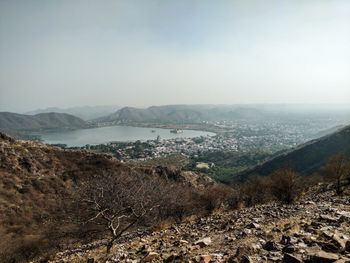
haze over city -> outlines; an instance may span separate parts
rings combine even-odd
[[[48,107],[69,107],[87,105],[112,105],[141,107],[154,105],[181,104],[287,103],[336,104],[350,104],[350,1],[155,1],[146,1],[11,1],[0,1],[0,110],[21,112]]]

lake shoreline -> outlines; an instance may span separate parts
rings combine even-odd
[[[209,132],[217,134],[226,133],[231,131],[231,129],[224,128],[220,127],[210,124],[211,125],[205,124],[188,124],[166,123],[159,123],[139,122],[132,122],[128,123],[98,123],[99,127],[123,126],[135,127],[146,128],[152,128],[171,129],[192,130],[207,132]]]
[[[215,136],[215,133],[207,131],[184,129],[182,133],[171,133],[170,130],[176,128],[154,127],[144,127],[125,125],[115,125],[111,126],[105,126],[87,129],[79,129],[67,131],[49,132],[51,133],[41,132],[34,133],[40,136],[44,144],[65,144],[69,147],[80,147],[88,144],[91,145],[106,144],[112,142],[129,142],[154,140],[161,139],[190,138],[204,136]]]

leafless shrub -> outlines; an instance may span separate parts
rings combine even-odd
[[[283,202],[288,204],[292,203],[298,199],[301,195],[304,189],[303,181],[300,175],[295,172],[289,168],[281,169],[276,171],[269,177],[268,188],[270,190],[271,194],[275,200]]]
[[[322,168],[321,171],[323,175],[324,180],[328,182],[335,182],[336,192],[337,194],[341,194],[343,192],[342,181],[346,179],[350,184],[350,158],[344,154],[340,153],[329,158],[329,159],[325,167]]]
[[[85,204],[87,215],[86,222],[93,222],[97,224],[102,225],[110,232],[110,238],[107,247],[107,253],[109,253],[111,248],[116,240],[129,229],[147,218],[146,216],[152,213],[155,213],[157,208],[161,205],[164,200],[166,195],[162,187],[165,182],[158,178],[150,176],[130,173],[122,173],[118,174],[102,174],[97,176],[93,176],[84,181],[79,190],[79,200]]]
[[[227,207],[232,204],[233,203],[231,203],[234,198],[234,193],[232,188],[231,187],[220,184],[217,184],[209,186],[204,190],[203,198],[205,202],[205,207],[206,211],[210,213],[211,212],[218,208],[223,207]]]
[[[263,177],[257,176],[255,176],[240,187],[239,191],[239,195],[242,203],[246,206],[250,206],[264,203],[271,199],[271,194],[268,188],[268,179]]]

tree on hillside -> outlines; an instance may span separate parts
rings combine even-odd
[[[248,206],[265,203],[267,201],[271,199],[271,197],[269,191],[265,191],[268,189],[268,178],[263,177],[259,176],[254,176],[254,177],[250,179],[241,186],[240,191],[240,197],[245,205]]]
[[[325,167],[323,167],[322,171],[323,177],[325,181],[334,182],[335,182],[336,192],[337,194],[341,194],[343,191],[342,184],[342,180],[346,179],[350,180],[350,158],[343,153],[339,153],[329,158],[327,162]]]
[[[154,209],[159,206],[164,194],[162,190],[162,183],[160,179],[145,175],[126,173],[120,174],[104,174],[87,178],[81,186],[78,194],[80,202],[84,204],[86,208],[85,221],[94,223],[102,226],[109,231],[110,237],[107,246],[107,255],[114,243],[121,235],[141,221],[146,220],[147,216],[157,209]]]
[[[283,168],[285,169],[280,169],[274,172],[269,178],[269,186],[272,196],[277,200],[288,204],[292,203],[298,199],[302,193],[304,189],[303,181],[299,174],[295,172],[290,168]]]

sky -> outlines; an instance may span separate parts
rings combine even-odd
[[[112,105],[142,107],[154,105],[179,104],[231,104],[300,103],[323,104],[350,104],[350,0],[324,0],[262,1],[244,0],[240,1],[184,0],[105,0],[97,1],[83,0],[37,1],[0,0],[0,111],[22,112],[47,107],[68,107],[88,105]]]

